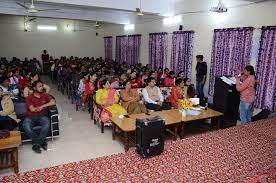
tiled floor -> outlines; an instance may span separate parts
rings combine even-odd
[[[51,94],[56,98],[60,116],[60,137],[55,139],[54,142],[48,141],[48,151],[44,151],[40,154],[37,154],[32,151],[30,143],[25,143],[19,147],[19,171],[24,172],[41,168],[44,168],[76,161],[84,160],[117,153],[125,151],[121,142],[112,140],[111,129],[106,129],[104,134],[100,133],[100,127],[91,121],[88,112],[78,111],[75,110],[75,106],[64,96],[56,90],[55,86],[50,85],[51,87]],[[0,170],[0,176],[11,174],[14,173],[12,169]]]

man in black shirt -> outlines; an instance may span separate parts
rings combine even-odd
[[[207,71],[207,66],[206,62],[203,62],[203,55],[197,55],[196,57],[197,61],[196,70],[197,74],[196,72],[196,89],[200,99],[203,99],[204,98],[204,94],[203,90],[206,79]]]

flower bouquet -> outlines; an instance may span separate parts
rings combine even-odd
[[[182,116],[191,115],[197,115],[201,113],[199,111],[191,110],[194,108],[192,107],[196,105],[195,102],[194,104],[192,100],[188,99],[183,99],[179,101],[180,107],[181,108],[180,113],[182,113]]]

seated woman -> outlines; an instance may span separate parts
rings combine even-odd
[[[88,95],[93,95],[95,90],[97,90],[98,86],[97,85],[97,75],[95,74],[91,74],[93,75],[89,75],[88,80],[89,81],[85,83],[85,94]]]
[[[127,79],[127,77],[125,73],[123,71],[119,76],[119,87],[123,87],[124,84]]]
[[[183,99],[184,98],[185,98],[184,88],[184,84],[185,84],[183,79],[177,79],[175,82],[176,86],[172,88],[172,90],[171,95],[169,99],[173,108],[179,108],[179,100]]]
[[[179,71],[176,79],[183,79],[185,75],[184,71]]]
[[[98,87],[97,84],[97,75],[95,74],[91,74],[93,75],[89,75],[88,80],[89,81],[85,83],[85,85],[84,96],[85,96],[83,100],[85,101],[83,102],[87,102],[87,98],[90,94],[91,96],[95,93],[93,92],[96,91]]]
[[[16,69],[12,71],[12,75],[9,79],[10,81],[10,85],[14,87],[12,88],[16,88],[19,89],[20,87],[19,82],[21,78],[22,80],[22,77],[20,75],[19,69]]]
[[[86,95],[85,94],[85,84],[88,82],[89,74],[90,73],[84,72],[80,74],[80,79],[77,92],[78,95],[76,97],[76,105],[78,106],[82,106],[82,110],[85,110]]]
[[[164,81],[164,85],[168,87],[174,86],[175,84],[175,72],[174,71],[170,71],[168,75],[165,77]]]
[[[17,123],[21,120],[17,119],[17,118],[14,111],[14,105],[11,99],[10,95],[4,95],[3,92],[2,88],[0,88],[0,130],[8,130],[10,131],[14,129],[17,125]]]
[[[16,98],[19,93],[19,90],[16,88],[14,88],[10,87],[10,81],[8,77],[4,76],[2,77],[1,78],[0,83],[0,87],[2,90],[3,95],[9,95],[9,96],[14,98],[15,96]]]
[[[185,78],[184,81],[185,85],[184,90],[185,98],[196,98],[197,96],[193,85],[191,84],[191,80],[189,78]]]
[[[32,84],[36,81],[40,80],[39,79],[39,76],[37,72],[33,72],[35,73],[31,73],[30,76],[30,80],[26,87],[24,88],[23,93],[24,98],[27,98],[28,96],[33,94]],[[48,85],[44,84],[43,83],[43,87],[47,94],[48,93],[50,92],[50,87]]]
[[[127,114],[127,110],[126,112],[125,108],[118,104],[119,100],[119,96],[116,94],[116,90],[110,88],[110,83],[107,79],[103,79],[101,83],[102,85],[102,89],[99,89],[96,94],[96,103],[102,106],[103,108],[103,110],[101,114],[101,121],[104,123],[108,122],[111,117],[114,116],[126,115]]]
[[[137,73],[134,69],[132,72],[131,70],[130,79],[131,87],[134,88],[141,88],[143,85],[142,81],[138,76],[137,78]]]
[[[119,79],[119,77],[115,75],[115,77],[114,75],[111,83],[111,88],[117,89],[120,88]]]
[[[131,85],[129,80],[128,80],[124,83],[125,89],[126,90],[121,90],[120,95],[121,93],[122,105],[126,110],[127,110],[128,114],[136,114],[143,113],[147,112],[147,110],[144,104],[140,102],[140,97],[137,91],[137,89],[131,89]]]

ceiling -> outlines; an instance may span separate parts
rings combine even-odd
[[[43,17],[65,19],[74,19],[81,20],[98,21],[106,23],[124,24],[135,23],[142,23],[162,18],[164,16],[180,14],[184,14],[187,12],[207,11],[213,6],[217,5],[218,0],[161,0],[151,0],[141,0],[141,8],[145,15],[141,17],[135,14],[135,9],[140,7],[140,0],[57,0],[35,0],[35,5],[37,9],[49,9],[56,8],[61,10],[45,11],[33,14],[27,13],[24,8],[16,4],[17,2],[29,4],[32,0],[1,0],[0,5],[0,14],[21,15],[30,15],[39,17]],[[261,0],[223,0],[224,4],[229,7],[243,5],[249,5],[254,2],[258,2]],[[276,0],[268,0],[272,2]]]

